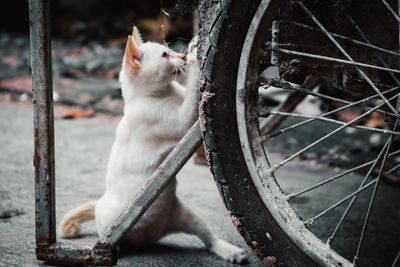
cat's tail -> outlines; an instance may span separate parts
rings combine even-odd
[[[74,238],[79,236],[80,232],[81,226],[84,222],[92,220],[95,218],[95,209],[96,201],[90,201],[72,210],[65,215],[62,220],[60,224],[61,233],[62,237],[67,238]]]

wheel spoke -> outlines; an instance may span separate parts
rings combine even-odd
[[[352,193],[323,211],[313,217],[309,219],[304,222],[305,225],[310,225],[317,219],[324,215],[331,210],[335,209],[337,207],[343,203],[348,200],[352,197],[359,194],[373,185],[379,180],[376,178],[370,182]]]
[[[334,101],[345,104],[355,104],[347,107],[355,106],[356,105],[361,107],[365,110],[367,110],[371,109],[371,107],[365,106],[364,103],[370,100],[379,96],[379,94],[376,94],[360,100],[353,102],[348,101],[337,98],[319,93],[317,92],[311,91],[301,87],[297,86],[285,81],[273,79],[271,79],[266,82],[266,86],[272,86],[290,90],[299,91],[313,96],[317,96],[325,99]],[[393,117],[397,117],[395,114],[390,112],[379,109],[375,111],[378,112],[386,116],[388,115]],[[383,94],[387,94],[396,90],[400,88],[400,87],[393,87],[383,92]],[[336,112],[340,110],[338,110],[333,111]],[[324,115],[328,115],[327,113]]]
[[[326,139],[331,136],[332,136],[337,133],[343,129],[356,122],[368,115],[377,109],[385,104],[386,103],[382,103],[380,104],[352,120],[348,122],[326,135],[300,150],[281,162],[273,166],[269,169],[269,172],[272,173],[304,152],[318,144]],[[400,95],[400,94],[397,94],[391,98],[389,99],[392,100],[396,98]]]
[[[324,117],[335,113],[353,106],[360,106],[364,107],[362,104],[380,95],[377,94],[372,96],[359,100],[355,102],[348,102],[348,104],[320,115],[317,117]],[[264,136],[260,139],[260,142],[263,142],[273,137],[275,137],[285,132],[314,121],[316,119],[309,119],[292,125],[285,128],[280,129],[277,131],[268,135]],[[384,94],[386,94],[393,91],[394,90],[398,89],[400,87],[396,87],[391,89],[384,92]],[[374,110],[387,116],[388,113],[379,109]],[[365,110],[369,110],[373,108],[370,107],[365,107]],[[392,113],[389,113],[394,116],[396,116]]]
[[[310,17],[314,22],[321,30],[331,41],[344,56],[350,61],[355,62],[352,58],[336,40],[332,36],[318,20],[313,14],[302,2],[298,1],[296,1],[300,6]],[[357,67],[356,68],[357,70],[360,74],[368,83],[380,96],[381,98],[392,111],[398,116],[400,116],[398,112],[389,101],[382,93],[374,84],[370,78],[368,77],[364,71]]]
[[[294,84],[292,84],[289,82],[278,79],[268,79],[268,80],[261,83],[261,84],[264,89],[268,89],[271,85],[272,86],[280,88],[285,89],[302,92],[313,96],[318,97],[325,99],[342,103],[347,104],[351,103],[351,102],[334,97],[316,92],[308,90],[304,88]]]
[[[385,173],[384,176],[385,176],[399,169],[400,168],[400,164],[398,164],[398,165],[394,167]],[[389,156],[390,158],[390,155]]]
[[[399,252],[398,252],[396,257],[394,261],[391,266],[392,267],[396,267],[397,263],[400,262],[400,249]]]
[[[345,176],[346,175],[353,172],[369,166],[374,165],[370,168],[373,169],[378,161],[380,157],[379,155],[376,160],[372,160],[367,162],[347,170],[341,173],[337,174],[318,183],[312,186],[306,188],[294,193],[287,195],[287,200],[291,201],[290,200],[298,196],[303,194],[320,187],[326,184]],[[389,154],[389,158],[390,157],[394,156],[400,153],[400,149]],[[387,172],[386,174],[392,173],[393,172],[400,167],[400,164]],[[365,182],[360,186],[360,187],[365,184]],[[385,147],[387,146],[386,144]],[[367,180],[366,178],[365,181]]]
[[[385,0],[381,0],[381,1],[393,16],[400,24],[400,18],[399,16],[392,8]]]
[[[386,53],[397,56],[400,56],[398,52],[393,51],[374,45],[369,42],[362,42],[358,40],[345,36],[330,32],[329,32],[331,35],[339,39],[341,39],[356,44]],[[321,31],[317,28],[302,23],[291,21],[287,21],[286,23],[301,27],[309,30],[316,31],[320,32]]]
[[[270,114],[282,116],[296,117],[299,118],[305,118],[313,120],[318,120],[328,122],[339,125],[343,125],[346,124],[345,122],[333,119],[322,117],[324,116],[313,116],[301,114],[275,111],[269,111],[266,113]],[[349,125],[349,127],[366,130],[368,131],[377,132],[381,133],[388,134],[400,135],[400,133],[392,131],[377,128],[373,128],[364,126],[356,125]]]
[[[357,62],[353,60],[347,60],[331,57],[315,54],[304,52],[293,50],[286,49],[282,48],[271,48],[272,51],[275,51],[291,55],[301,56],[330,62],[334,62],[342,64],[354,66],[358,69],[360,69],[357,67],[363,67],[377,70],[390,72],[393,73],[400,73],[400,71],[395,69],[383,67],[378,66],[360,62]],[[368,78],[367,83],[369,79],[372,85],[374,83]]]
[[[346,16],[347,18],[357,31],[364,40],[366,42],[369,44],[371,44],[370,40],[367,37],[360,27],[354,20],[351,16],[347,15]],[[376,56],[383,66],[387,68],[389,67],[381,56],[377,54]],[[393,80],[399,85],[400,83],[399,79],[391,72],[389,73]]]
[[[290,112],[294,110],[297,106],[300,103],[308,96],[300,91],[294,91],[278,106],[278,110],[285,112]],[[273,131],[281,125],[286,118],[284,117],[273,116],[261,122],[260,127],[260,131],[262,135],[269,133]],[[315,79],[313,79],[309,79],[305,83],[311,91],[315,87],[314,82],[310,81]],[[257,108],[260,108],[259,113],[266,113],[266,106],[260,106]]]
[[[335,237],[343,222],[347,216],[350,210],[355,202],[358,196],[354,196],[346,208],[335,228],[331,235],[327,240],[327,244],[331,244]],[[371,161],[373,164],[365,176],[359,187],[360,188],[365,185],[372,172],[375,168],[376,165],[382,156],[389,143],[390,138],[388,138],[388,139],[383,147],[375,160]],[[386,173],[390,173],[394,171],[393,169],[389,171]],[[393,154],[392,152],[389,156],[390,156],[394,155]]]
[[[353,263],[355,265],[357,265],[359,257],[359,255],[364,239],[365,234],[368,224],[373,205],[374,205],[377,191],[381,180],[382,174],[384,168],[386,163],[393,138],[393,135],[391,135],[388,140],[389,142],[386,149],[385,154],[383,158],[375,186],[374,187],[372,195],[369,204],[366,216],[364,222],[362,230],[357,249],[356,255],[354,256]],[[399,121],[397,118],[393,130],[396,131]]]
[[[346,201],[353,197],[353,199],[357,196],[363,191],[370,187],[374,184],[377,183],[380,177],[376,178],[367,184],[365,186],[365,183],[370,174],[370,170],[367,175],[365,177],[362,183],[358,189],[351,194],[342,199],[334,204],[328,208],[322,211],[313,217],[305,221],[304,224],[308,225],[312,224],[315,220],[326,214],[328,212],[334,209],[339,206]],[[395,168],[392,168],[391,170],[384,173],[384,175],[388,175],[389,174],[395,170]],[[390,145],[389,143],[386,148],[386,150],[382,148],[382,151],[389,151]],[[386,158],[387,158],[388,154],[385,154]],[[371,170],[373,169],[372,167]]]
[[[313,91],[311,91],[299,85],[292,83],[279,79],[262,79],[260,82],[262,88],[267,89],[271,86],[283,89],[297,91],[311,95],[317,97],[346,104],[352,103],[352,102],[345,100],[332,96]],[[383,94],[387,94],[387,93],[400,88],[399,86],[395,87],[388,85],[379,83],[375,83],[381,87],[385,87],[389,88],[387,90],[383,92]],[[382,113],[389,114],[392,116],[397,117],[395,114],[385,111],[381,111]],[[379,94],[374,95],[374,97],[380,96],[379,95]]]

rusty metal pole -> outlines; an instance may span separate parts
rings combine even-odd
[[[45,261],[50,264],[85,265],[92,265],[111,266],[116,264],[117,256],[113,248],[98,245],[91,248],[86,247],[82,248],[69,247],[62,244],[56,244],[55,190],[54,132],[54,126],[52,76],[50,12],[50,0],[29,0],[30,39],[31,49],[31,62],[33,81],[34,130],[34,159],[33,159],[35,171],[35,204],[36,238],[36,256],[38,260]]]
[[[50,0],[29,0],[30,35],[31,45],[31,60],[33,80],[34,129],[34,159],[33,159],[35,170],[35,199],[36,221],[36,241],[37,249],[47,247],[56,242],[55,211],[55,185],[54,150],[54,137],[53,112],[51,58],[50,15]]]

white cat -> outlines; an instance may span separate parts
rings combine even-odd
[[[107,167],[106,182],[106,190],[103,196],[97,201],[89,202],[66,214],[60,225],[63,237],[70,238],[78,236],[82,222],[95,219],[99,236],[103,236],[107,228],[126,206],[133,195],[137,193],[145,182],[196,120],[198,113],[198,100],[199,64],[196,57],[196,48],[193,44],[189,46],[190,53],[187,61],[184,54],[177,53],[160,44],[149,42],[144,43],[135,27],[132,36],[128,37],[125,53],[120,74],[120,81],[125,105],[124,114],[116,130],[116,135]],[[209,250],[230,262],[237,263],[243,263],[247,261],[246,253],[241,249],[219,238],[211,232],[204,221],[196,215],[178,199],[175,193],[176,189],[176,179],[174,178],[143,216],[124,238],[122,242],[141,246],[158,240],[169,233],[182,232],[198,236]],[[177,74],[186,64],[188,68],[188,74],[183,75],[186,87],[174,80]]]

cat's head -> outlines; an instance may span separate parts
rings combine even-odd
[[[157,90],[157,88],[163,88],[172,82],[178,73],[179,73],[186,63],[186,58],[184,54],[178,53],[171,50],[167,46],[152,42],[143,42],[139,32],[135,26],[132,35],[128,36],[122,67],[122,71],[126,78],[132,83],[140,85],[151,90]]]

